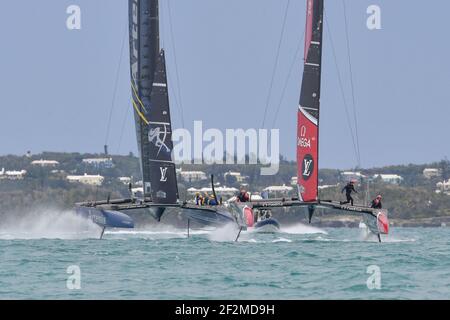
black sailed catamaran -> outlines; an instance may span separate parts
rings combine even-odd
[[[316,208],[334,209],[334,211],[360,215],[371,232],[377,235],[381,242],[380,234],[387,234],[389,227],[386,211],[359,206],[342,205],[336,201],[320,200],[318,196],[319,123],[323,21],[323,0],[307,0],[307,7],[304,68],[298,112],[297,131],[298,197],[262,200],[246,202],[230,202],[214,206],[201,206],[179,200],[175,166],[171,154],[173,148],[168,89],[164,52],[159,45],[159,15],[158,0],[129,0],[130,54],[132,102],[143,178],[144,194],[141,199],[120,199],[81,203],[77,204],[77,212],[91,219],[102,227],[123,228],[133,227],[133,221],[126,213],[135,210],[143,210],[159,221],[166,208],[178,208],[187,218],[203,225],[224,225],[230,223],[236,224],[240,230],[252,228],[270,232],[279,229],[278,221],[270,217],[270,209],[284,207],[307,207],[310,222]],[[215,194],[213,181],[211,181],[213,192]],[[258,217],[268,217],[258,221]]]
[[[102,238],[105,228],[134,228],[133,220],[126,214],[135,211],[144,211],[159,221],[167,207],[181,208],[183,213],[204,224],[220,225],[224,223],[236,221],[235,217],[227,210],[209,207],[199,207],[179,202],[175,165],[171,156],[173,147],[167,77],[164,50],[160,49],[159,24],[159,0],[129,0],[129,22],[130,62],[132,105],[134,112],[135,124],[143,181],[143,197],[139,199],[134,198],[124,199],[110,199],[102,201],[85,202],[76,204],[76,212],[80,215],[90,219],[102,228]]]

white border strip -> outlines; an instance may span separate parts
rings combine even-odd
[[[309,120],[314,124],[317,126],[318,124],[318,122],[316,118],[315,118],[310,114],[301,106],[299,106],[299,109],[302,114]]]

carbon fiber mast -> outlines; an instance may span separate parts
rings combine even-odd
[[[132,104],[134,109],[134,115],[137,141],[142,173],[144,190],[144,198],[151,198],[152,195],[151,190],[151,151],[150,142],[148,138],[151,102],[155,72],[160,51],[159,38],[159,0],[129,0],[129,26],[130,48],[130,61]]]

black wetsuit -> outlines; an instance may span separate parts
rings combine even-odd
[[[372,202],[371,207],[371,208],[378,209],[382,209],[382,204],[380,199],[377,203],[375,198]]]
[[[353,184],[352,183],[348,183],[342,190],[341,192],[346,192],[346,197],[347,201],[343,202],[340,203],[342,204],[346,204],[350,203],[353,207],[354,201],[355,200],[351,197],[351,193],[353,192],[358,193],[355,189]]]

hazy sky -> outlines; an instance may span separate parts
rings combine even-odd
[[[0,9],[0,111],[0,154],[49,151],[102,152],[121,48],[127,26],[127,0],[23,0],[19,1],[2,1]],[[431,162],[450,155],[450,65],[449,22],[450,2],[445,0],[346,0],[361,154],[363,167],[390,164]],[[194,120],[203,120],[204,126],[214,128],[257,128],[261,126],[287,0],[160,0],[162,41],[167,53],[173,122],[175,128],[182,126],[178,89],[180,93],[186,127],[191,128]],[[320,167],[353,167],[356,163],[328,33],[325,28],[324,41],[320,160]],[[137,150],[130,102],[128,43],[126,39],[108,144],[112,153],[126,153]],[[291,0],[269,108],[268,127],[272,127],[274,117],[297,47],[303,36],[305,20],[305,0]],[[291,159],[295,157],[295,123],[301,77],[302,51],[297,58],[275,126],[281,130],[281,153]],[[347,100],[351,102],[351,96],[342,0],[327,0],[325,6]],[[82,30],[69,31],[66,27],[66,8],[72,4],[80,5],[82,12]],[[370,31],[366,25],[367,7],[373,4],[380,6],[382,29]],[[170,1],[174,42],[170,35],[167,1]],[[177,83],[173,43],[175,43],[179,78]],[[120,146],[119,142],[125,117],[125,128]]]

